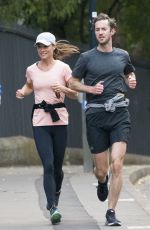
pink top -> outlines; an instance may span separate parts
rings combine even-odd
[[[48,71],[44,71],[39,69],[36,63],[33,64],[27,68],[26,73],[27,82],[33,84],[35,103],[35,104],[40,103],[44,100],[49,104],[54,104],[62,102],[64,102],[65,96],[65,94],[61,92],[59,100],[56,96],[55,93],[50,86],[54,84],[54,83],[58,83],[65,86],[70,77],[72,72],[68,64],[58,60],[56,60],[54,65]],[[63,125],[67,125],[68,123],[68,113],[65,107],[61,108],[57,108],[56,111],[57,111],[60,118],[61,119],[55,122],[52,121],[51,116],[49,112],[46,112],[42,109],[35,109],[34,111],[33,118],[32,123],[33,121],[33,126],[44,126]]]

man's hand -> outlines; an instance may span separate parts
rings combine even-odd
[[[98,95],[98,94],[102,94],[102,93],[104,89],[104,84],[103,86],[104,81],[102,81],[98,82],[95,86],[85,85],[84,83],[80,82],[81,81],[77,78],[72,77],[72,78],[69,79],[69,84],[70,88],[78,92],[88,93]]]
[[[104,90],[104,84],[103,86],[104,81],[100,81],[100,82],[96,84],[96,85],[91,87],[90,89],[90,93],[98,95],[96,94],[102,94],[102,93]]]
[[[128,76],[128,84],[129,88],[134,89],[136,88],[136,84],[137,84],[135,75],[136,74],[132,73]]]

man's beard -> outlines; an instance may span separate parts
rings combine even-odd
[[[109,37],[108,39],[103,42],[99,42],[100,45],[103,46],[107,45],[109,43],[110,39]]]

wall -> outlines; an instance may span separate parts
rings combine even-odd
[[[0,108],[0,137],[5,137],[21,135],[23,136],[32,137],[31,118],[31,113],[33,102],[33,95],[28,96],[24,100],[20,100],[16,99],[15,94],[16,90],[20,88],[26,81],[25,76],[26,66],[30,65],[38,60],[36,49],[34,46],[35,38],[38,33],[34,31],[30,31],[26,28],[22,29],[18,28],[10,28],[0,27],[0,82],[3,88],[2,101]],[[82,146],[81,123],[81,118],[79,114],[81,114],[81,107],[78,102],[73,100],[67,99],[66,102],[70,115],[70,124],[68,127],[68,147],[73,147],[77,148]],[[72,68],[78,56],[74,56],[71,60],[66,60]]]
[[[15,96],[16,89],[20,88],[25,83],[25,71],[27,66],[38,60],[38,59],[35,47],[33,46],[37,33],[38,32],[20,29],[9,29],[4,27],[0,27],[0,81],[3,86],[2,104],[0,107],[0,137],[5,137],[21,135],[22,136],[32,137],[32,130],[30,120],[31,111],[33,102],[33,95],[27,97],[23,100],[17,100]],[[150,70],[149,66],[143,65],[136,63],[136,72],[138,84],[137,85],[137,89],[132,91],[130,89],[128,95],[130,99],[130,104],[129,109],[131,113],[132,127],[131,137],[128,148],[128,152],[141,155],[149,155],[150,151],[150,75]],[[66,102],[70,115],[70,124],[68,128],[68,147],[75,148],[82,148],[82,120],[81,105],[76,101],[67,99]],[[77,60],[78,56],[74,56],[73,58],[65,60],[72,68]]]

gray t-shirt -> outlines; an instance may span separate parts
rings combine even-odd
[[[81,80],[83,79],[86,86],[87,85],[92,86],[96,85],[99,81],[104,81],[104,90],[102,94],[100,95],[96,95],[87,93],[86,96],[87,103],[103,103],[107,100],[115,96],[119,92],[123,93],[127,93],[127,88],[125,83],[124,76],[136,70],[134,68],[131,63],[130,58],[128,52],[122,49],[117,48],[113,48],[113,52],[104,52],[98,51],[96,47],[94,48],[81,54],[77,62],[76,63],[72,73],[72,76]]]

